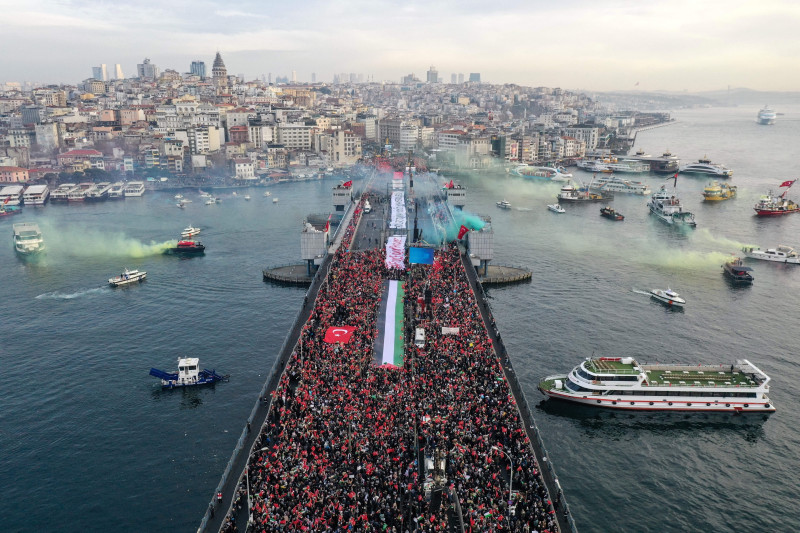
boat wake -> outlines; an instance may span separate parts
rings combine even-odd
[[[68,293],[57,291],[50,292],[38,295],[34,299],[41,300],[68,300],[78,298],[84,296],[89,296],[98,294],[109,291],[104,286],[99,288],[95,288],[76,291],[77,292]]]
[[[650,291],[645,291],[634,288],[633,287],[632,292],[648,296],[652,296],[652,295]]]

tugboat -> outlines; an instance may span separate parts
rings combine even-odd
[[[753,270],[749,267],[743,266],[742,260],[738,258],[734,258],[730,261],[722,264],[723,272],[733,283],[752,284],[754,280],[753,276],[749,273]]]
[[[176,247],[172,248],[168,248],[164,253],[168,255],[199,255],[204,254],[205,246],[200,241],[188,240],[182,240],[178,242]]]
[[[121,275],[108,279],[109,284],[113,287],[117,287],[139,282],[144,281],[146,277],[146,271],[130,270],[126,268]]]
[[[151,368],[150,375],[161,379],[162,388],[168,389],[217,383],[217,382],[229,380],[229,375],[221,375],[216,373],[215,370],[199,369],[199,358],[178,358],[178,371],[172,373],[163,371],[155,368]]]
[[[620,221],[624,220],[624,216],[616,211],[611,206],[607,206],[600,209],[600,214],[604,217],[616,221]]]
[[[787,187],[785,191],[776,197],[771,190],[767,195],[762,196],[754,208],[758,216],[778,216],[796,212],[800,210],[800,206],[792,201],[784,198],[789,188],[798,180],[787,180],[780,184],[779,188]]]

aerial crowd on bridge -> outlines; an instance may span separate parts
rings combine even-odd
[[[561,495],[551,502],[514,400],[466,276],[458,247],[453,243],[437,251],[434,265],[412,265],[410,270],[386,269],[383,249],[347,252],[361,213],[357,210],[345,233],[330,270],[279,383],[272,395],[269,414],[258,436],[234,508],[249,505],[254,531],[428,532],[453,530],[462,516],[465,531],[558,532],[556,514]],[[376,326],[383,281],[399,278],[406,286],[406,323],[427,328],[429,341],[422,348],[407,340],[404,367],[374,365],[373,344],[378,334]],[[326,330],[344,325],[356,328],[347,343],[325,341]],[[224,520],[223,532],[245,531],[232,510]],[[445,470],[431,472],[427,458],[444,459]],[[441,334],[441,327],[458,328],[458,334]],[[509,482],[513,475],[513,498],[509,504]]]

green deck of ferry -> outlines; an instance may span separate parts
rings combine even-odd
[[[715,386],[728,387],[732,386],[747,387],[757,387],[757,383],[744,373],[737,369],[732,372],[723,366],[717,367],[710,367],[706,366],[699,370],[678,370],[650,369],[646,371],[648,377],[646,385],[657,386],[670,385],[689,386]],[[626,364],[620,361],[612,361],[590,360],[586,364],[587,369],[594,373],[607,374],[637,374],[640,372],[634,369],[634,364]],[[641,365],[646,368],[651,365]]]

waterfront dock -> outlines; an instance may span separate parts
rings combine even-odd
[[[496,265],[489,265],[486,274],[478,276],[478,281],[484,285],[495,285],[515,283],[525,281],[529,281],[532,277],[532,271],[523,267]]]
[[[305,300],[262,391],[198,531],[245,531],[251,523],[254,531],[278,531],[290,527],[321,531],[349,526],[354,530],[364,531],[395,527],[399,531],[420,531],[424,519],[426,531],[500,530],[523,531],[524,525],[564,532],[576,529],[480,285],[477,274],[464,252],[450,243],[436,250],[437,269],[413,264],[407,271],[386,270],[382,248],[358,249],[360,216],[350,215],[337,234],[335,252],[327,257],[316,273]],[[397,367],[373,362],[374,331],[381,328],[378,309],[386,279],[402,279],[406,297],[398,308],[401,324],[395,349],[406,354]],[[353,339],[341,342],[326,340],[332,329],[353,326]],[[427,343],[412,335],[415,328],[428,331]]]

